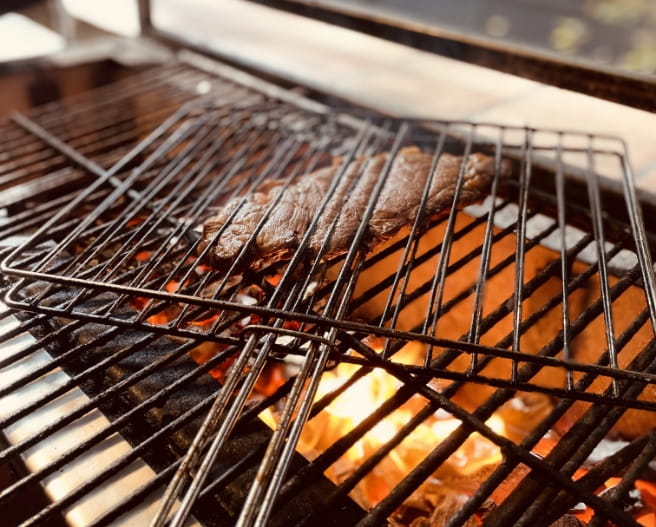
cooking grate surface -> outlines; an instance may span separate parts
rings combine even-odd
[[[467,525],[493,495],[496,506],[484,516],[485,525],[549,525],[582,501],[599,516],[621,525],[637,525],[633,516],[614,503],[642,476],[655,448],[652,434],[630,428],[625,416],[636,415],[648,426],[655,405],[649,391],[654,381],[654,291],[649,249],[633,191],[629,164],[621,141],[578,133],[466,123],[356,118],[262,95],[214,100],[212,88],[204,97],[182,106],[106,169],[91,165],[81,151],[34,120],[16,117],[14,121],[77,166],[92,183],[4,261],[3,270],[14,280],[6,302],[14,308],[39,313],[29,320],[51,320],[75,328],[102,326],[103,330],[88,339],[100,349],[126,331],[138,336],[134,350],[149,349],[158,338],[180,343],[177,357],[213,342],[216,346],[203,366],[190,369],[198,376],[229,361],[220,373],[216,399],[194,403],[194,416],[209,412],[197,439],[180,464],[194,467],[194,476],[179,470],[170,487],[169,499],[187,490],[178,521],[198,498],[223,484],[211,471],[216,457],[226,462],[230,439],[253,417],[251,392],[276,363],[294,371],[289,380],[259,402],[257,409],[274,408],[280,420],[265,450],[254,455],[259,466],[237,515],[239,526],[264,523],[279,505],[298,499],[298,491],[338,462],[349,449],[407,401],[422,401],[412,419],[388,437],[299,523],[315,524],[438,410],[450,414],[459,426],[430,448],[366,514],[361,525],[379,525],[446,463],[474,432],[502,451],[504,461],[491,469],[449,519],[449,525]],[[249,196],[269,177],[291,182],[340,156],[346,159],[396,151],[411,144],[433,154],[483,152],[495,158],[496,178],[486,202],[422,223],[367,254],[356,237],[347,253],[327,263],[300,250],[289,261],[244,273],[247,250],[222,272],[211,270],[199,245],[198,227],[233,196]],[[291,460],[305,425],[322,418],[330,402],[349,397],[346,387],[379,370],[388,373],[400,387],[309,465],[296,469]],[[555,397],[557,402],[520,437],[509,438],[495,430],[487,421],[517,396]],[[637,438],[578,479],[573,478],[596,446],[619,421],[625,435]],[[614,171],[624,179],[624,196],[619,202],[600,190],[596,177],[599,171]],[[558,423],[573,412],[577,418],[541,459],[531,452]],[[320,379],[341,364],[352,364],[354,371],[326,394],[319,391]],[[598,486],[612,476],[622,477],[614,498],[596,495]],[[494,492],[520,471],[523,480],[501,500]],[[511,161],[515,178],[501,181],[499,167],[502,159]],[[37,434],[18,448],[11,446],[4,456],[16,455],[43,438]],[[100,380],[99,397],[110,399],[115,380]],[[92,378],[95,365],[82,363],[74,375]],[[155,485],[173,474],[177,461],[161,471]],[[150,406],[171,393],[155,390]],[[61,510],[71,504],[65,499],[47,511]],[[114,352],[105,351],[109,362],[122,360]],[[144,360],[159,369],[156,353]],[[115,511],[97,521],[100,525],[117,516]],[[83,487],[71,502],[90,491]]]
[[[4,261],[5,272],[22,278],[6,298],[13,307],[187,337],[201,336],[225,344],[235,344],[260,332],[299,337],[323,344],[326,330],[335,329],[342,348],[353,346],[352,332],[389,339],[380,354],[360,342],[354,351],[393,361],[392,343],[415,341],[427,344],[423,362],[413,372],[430,369],[436,348],[456,347],[472,356],[468,371],[455,378],[475,378],[479,355],[503,358],[512,363],[509,382],[481,377],[486,383],[522,387],[516,375],[520,363],[567,367],[567,371],[593,371],[600,375],[653,382],[651,376],[617,367],[609,269],[614,261],[627,280],[653,282],[649,269],[649,255],[633,195],[627,194],[629,226],[605,216],[594,164],[614,162],[630,184],[622,151],[601,149],[594,143],[612,140],[579,134],[465,123],[384,120],[377,123],[341,119],[297,109],[275,100],[264,100],[241,108],[198,104],[184,107],[110,169],[96,174],[97,180]],[[465,220],[459,215],[456,194],[450,214],[427,225],[421,211],[410,234],[386,244],[367,259],[360,249],[366,234],[360,231],[346,254],[325,262],[299,248],[286,265],[273,264],[255,272],[246,270],[258,232],[252,234],[235,260],[214,271],[208,263],[213,245],[199,245],[202,222],[232,198],[244,199],[275,179],[288,184],[340,156],[347,160],[383,152],[397,153],[405,145],[416,145],[439,158],[445,151],[465,155],[485,151],[497,160],[492,195]],[[594,367],[576,359],[567,344],[559,360],[541,356],[528,343],[524,352],[521,324],[542,315],[521,305],[552,278],[560,278],[567,323],[552,332],[571,333],[568,281],[584,281],[597,271],[601,297],[588,318],[603,313],[610,368]],[[509,345],[482,344],[480,336],[485,330],[486,286],[510,268],[514,282],[505,311],[486,317],[497,321],[512,312],[512,335]],[[563,174],[566,158],[574,154],[587,161],[588,203],[582,204],[578,187],[568,196]],[[548,237],[559,253],[525,285],[527,253]],[[449,336],[437,326],[448,312],[468,303],[468,334]],[[555,190],[552,204],[531,180],[546,177],[534,163],[551,162],[557,168],[549,183]],[[67,153],[68,148],[34,123],[17,116],[15,120]],[[108,181],[118,187],[95,207],[88,207],[87,198]],[[94,296],[109,291],[120,295],[110,307],[90,311]],[[519,181],[499,181],[501,159],[512,158]],[[593,268],[578,275],[570,267],[580,254],[595,261]],[[263,288],[256,303],[240,301],[240,294],[248,284]],[[256,316],[237,337],[228,331],[243,316]],[[554,219],[538,213],[530,201],[538,199],[542,207],[553,207]],[[88,213],[71,229],[67,228],[80,206],[87,206]],[[75,288],[75,296],[63,303],[56,301],[56,293]],[[493,247],[504,244],[513,247],[494,262]],[[274,320],[304,326],[301,332],[275,326]],[[463,268],[484,278],[462,283]],[[123,170],[137,155],[146,159],[134,169]],[[265,277],[279,274],[280,283],[272,288]],[[273,201],[257,230],[277,208]],[[29,293],[34,280],[39,280],[38,293]],[[311,224],[300,244],[309,244]],[[144,309],[123,309],[145,301]],[[583,231],[567,225],[568,215]],[[440,241],[426,250],[426,239]],[[573,139],[584,146],[564,146]],[[374,205],[380,184],[369,201]],[[401,314],[408,309],[424,316]],[[498,217],[507,225],[496,229]],[[402,257],[389,264],[390,254]],[[69,152],[73,161],[81,154]],[[506,137],[519,137],[515,144]],[[426,272],[429,263],[436,272]]]

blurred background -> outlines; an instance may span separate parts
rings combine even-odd
[[[656,3],[652,0],[460,0],[456,2],[449,0],[318,0],[314,3],[368,11],[409,20],[468,35],[481,36],[499,41],[537,48],[564,56],[573,57],[611,67],[650,74],[656,73]],[[0,60],[4,62],[60,51],[65,44],[98,36],[90,28],[134,38],[139,34],[137,0],[5,0],[0,3],[0,37],[2,41]],[[207,4],[202,0],[152,0],[153,9],[168,10],[193,9],[195,4]]]
[[[605,66],[650,74],[656,74],[656,2],[651,0],[402,0],[321,0],[317,3],[358,7],[364,9],[374,9],[382,13],[466,34],[489,37],[502,43],[511,43],[537,48],[567,57],[573,57]]]
[[[368,13],[431,27],[456,40],[481,39],[501,47],[545,55],[602,69],[650,77],[656,76],[656,0],[315,0],[315,4]],[[168,60],[172,57],[171,49],[161,43],[140,36],[138,0],[0,0],[0,88],[4,96],[0,99],[0,118],[13,110],[22,110],[115,80],[125,73],[124,68],[136,69]],[[235,6],[251,3],[237,0],[150,0],[152,23],[165,32],[185,35],[187,43],[199,40],[229,47],[225,38],[245,29]],[[272,36],[258,33],[242,39],[246,45],[255,40],[264,47]],[[441,54],[458,59],[459,49],[455,44],[452,49],[434,50]],[[282,34],[280,40],[293,37]]]

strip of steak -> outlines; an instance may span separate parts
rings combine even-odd
[[[236,198],[227,203],[216,215],[204,222],[201,249],[212,243],[211,262],[217,268],[228,267],[249,242],[247,266],[254,269],[291,257],[320,207],[333,178],[341,173],[341,178],[318,219],[315,230],[308,243],[308,251],[315,256],[323,248],[322,257],[331,258],[347,251],[363,219],[374,188],[381,175],[389,154],[384,153],[365,159],[354,160],[342,171],[342,161],[338,160],[331,166],[303,175],[285,189],[281,183],[269,182],[266,189],[253,193],[245,198]],[[397,153],[368,223],[364,244],[366,250],[390,237],[401,229],[412,224],[418,212],[433,158],[416,147],[405,147]],[[439,158],[429,193],[426,208],[426,217],[433,217],[448,210],[453,201],[457,179],[461,168],[462,158],[445,153]],[[488,191],[494,174],[494,159],[483,154],[476,153],[469,156],[466,163],[463,184],[457,206],[463,206],[481,200]],[[509,163],[503,160],[501,169],[503,178],[509,174]],[[265,221],[265,215],[271,203],[278,199]],[[264,222],[252,240],[260,222]],[[334,228],[329,238],[330,227],[334,223]],[[234,217],[228,222],[232,212]]]
[[[369,221],[368,239],[375,244],[390,237],[401,228],[412,224],[419,211],[422,197],[432,162],[432,155],[422,152],[417,147],[408,147],[401,150],[394,161],[389,175],[378,199],[372,216]],[[440,156],[428,195],[425,214],[430,218],[451,208],[455,194],[457,180],[461,169],[462,157],[445,153]],[[468,156],[465,168],[464,179],[457,206],[461,207],[481,200],[488,191],[494,175],[494,159],[481,153],[475,153]],[[505,159],[501,164],[501,178],[509,177],[510,165]]]
[[[309,245],[312,252],[317,255],[325,242],[327,244],[322,255],[327,258],[338,255],[348,249],[362,220],[373,191],[388,158],[388,154],[378,154],[365,162],[357,161],[351,163],[342,180],[319,218],[316,228]],[[338,219],[329,239],[327,239],[330,229],[336,217]],[[362,176],[358,178],[360,170],[363,170]]]
[[[297,247],[332,180],[340,170],[341,163],[337,162],[330,167],[323,168],[301,177],[293,184],[284,189],[283,183],[278,181],[267,183],[267,190],[254,192],[245,198],[233,198],[215,216],[204,222],[200,248],[202,250],[210,243],[214,244],[211,254],[211,260],[214,266],[218,268],[229,265],[239,254],[253,236],[272,202],[278,200],[249,248],[249,256],[254,257],[249,267],[257,268],[272,262],[288,258]],[[357,176],[359,165],[357,161],[349,170]],[[212,240],[222,230],[217,240]]]

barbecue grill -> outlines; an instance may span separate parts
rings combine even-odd
[[[152,524],[157,525],[551,525],[638,525],[656,514],[652,460],[654,456],[656,291],[652,267],[653,233],[643,227],[654,211],[638,201],[624,141],[591,133],[460,121],[399,119],[324,98],[311,98],[195,53],[181,51],[175,61],[66,101],[13,116],[3,127],[3,227],[2,398],[3,462],[12,468],[12,480],[0,491],[0,501],[12,523],[62,525]],[[273,180],[286,189],[318,169],[383,153],[389,157],[346,251],[324,259],[328,241],[315,253],[307,250],[322,213],[330,205],[345,171],[339,169],[292,254],[280,261],[254,263],[255,231],[230,263],[216,266],[202,237],[202,224],[231,203],[242,203]],[[486,199],[463,208],[464,167],[458,174],[451,205],[441,216],[426,213],[430,175],[408,227],[380,244],[367,239],[367,222],[391,172],[391,159],[406,147],[416,147],[432,156],[485,154],[493,161],[494,173]],[[274,198],[256,227],[261,230],[279,203]],[[612,189],[600,172],[622,182]]]

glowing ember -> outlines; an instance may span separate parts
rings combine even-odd
[[[282,277],[280,274],[278,274],[274,275],[266,276],[265,279],[271,286],[275,287],[279,284]]]
[[[396,393],[401,386],[400,381],[381,369],[375,369],[358,380],[305,426],[297,449],[309,459],[313,459],[350,431]],[[443,410],[438,410],[406,436],[378,465],[358,483],[351,495],[364,509],[369,509],[381,500],[442,441],[462,423]],[[499,463],[502,458],[498,447],[474,432],[419,491],[424,499],[430,492],[438,502],[447,493],[469,495],[472,491],[472,477]],[[326,471],[327,476],[337,484],[350,476],[362,463],[388,441],[429,402],[421,396],[416,395],[375,425]],[[336,390],[358,370],[358,366],[342,362],[333,370],[324,373],[317,395],[317,399]],[[495,415],[487,423],[496,433],[505,434],[504,420]],[[270,427],[275,427],[276,415],[268,408],[260,416]]]
[[[405,503],[394,515],[394,525],[410,524],[414,527],[437,527],[445,524],[462,506],[467,499],[503,460],[498,446],[474,432]],[[382,369],[375,369],[359,379],[304,426],[297,450],[311,461],[358,425],[398,391],[402,383]],[[385,498],[400,481],[462,423],[444,410],[438,410],[411,432],[357,484],[350,496],[367,510]],[[381,420],[325,471],[326,476],[338,485],[346,479],[417,414],[429,401],[416,394],[404,404]],[[551,401],[541,394],[521,394],[499,409],[486,423],[495,433],[520,442],[551,409]],[[635,513],[635,518],[641,525],[656,527],[656,484],[638,480],[636,487],[640,493],[642,506]],[[359,366],[341,362],[334,369],[323,374],[316,401],[338,389],[355,374]],[[506,498],[531,470],[520,464],[505,481],[494,490],[489,501],[492,508]],[[534,452],[542,457],[547,456],[559,439],[549,434],[536,445]],[[585,524],[593,517],[593,511],[586,506],[570,512]],[[266,408],[259,416],[274,429],[277,421],[276,412]],[[610,478],[598,492],[611,489],[619,483],[620,478]],[[575,480],[587,473],[585,469],[578,469],[574,475]],[[413,357],[394,357],[401,362],[412,362]],[[478,525],[477,520],[471,519],[466,525]],[[405,351],[412,350],[413,346],[406,346]]]
[[[201,327],[199,328],[205,329],[211,327],[220,317],[220,313],[215,313],[215,314],[203,319],[197,319],[190,322],[191,325]]]
[[[437,527],[445,524],[462,506],[503,460],[498,446],[474,432],[460,446],[394,514],[394,524],[418,527]],[[394,396],[402,386],[402,382],[382,369],[376,368],[356,380],[323,410],[306,423],[298,443],[298,451],[311,461],[355,428]],[[439,409],[410,431],[405,431],[398,444],[363,477],[358,474],[358,481],[350,496],[367,510],[379,503],[431,452],[463,423],[444,410]],[[352,476],[359,467],[391,440],[430,403],[424,396],[416,394],[380,420],[324,472],[337,485]],[[502,406],[485,424],[497,433],[519,444],[552,409],[552,401],[543,394],[521,394]],[[236,336],[260,320],[258,316],[215,311],[205,313],[183,323],[188,329],[208,330],[218,322],[229,321],[223,329],[225,335]],[[323,374],[315,401],[337,392],[360,370],[361,366],[344,362]],[[633,513],[641,526],[656,527],[656,485],[642,480],[635,482],[640,504]],[[272,395],[289,379],[289,372],[280,363],[270,363],[258,378],[251,401]],[[476,519],[470,519],[465,525],[473,527],[488,512],[507,497],[530,471],[525,465],[519,465],[494,491]],[[227,349],[226,345],[207,341],[201,343],[190,352],[190,357],[200,365]],[[146,318],[153,325],[167,325],[181,314],[181,306],[169,304]],[[395,362],[419,364],[423,361],[423,346],[410,343],[394,356]],[[241,288],[235,296],[236,301],[246,305],[256,304],[263,299],[264,291],[255,285]],[[535,454],[546,457],[559,440],[556,436],[546,435],[534,449]],[[224,380],[235,358],[231,356],[208,372],[220,382]],[[593,517],[593,510],[582,505],[569,513],[585,524]],[[274,429],[278,419],[275,408],[269,407],[260,414],[261,419]],[[136,310],[153,309],[153,301],[135,296],[130,303]],[[168,292],[179,292],[189,284],[170,279],[163,287]],[[453,400],[467,409],[468,390],[477,388],[464,386]],[[611,491],[622,480],[611,477],[596,493]],[[299,331],[304,329],[298,322],[288,321],[283,324],[285,329]],[[143,251],[133,256],[137,262],[145,262],[152,254]],[[278,286],[280,275],[265,277],[270,286]],[[211,270],[200,264],[195,267],[198,277]],[[366,343],[374,348],[384,344],[371,336]],[[213,297],[215,284],[209,284],[203,292]],[[573,479],[586,475],[586,469],[578,469]]]
[[[166,284],[165,288],[167,292],[174,293],[178,291],[180,287],[180,283],[178,281],[172,280]]]

